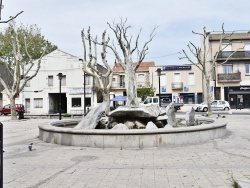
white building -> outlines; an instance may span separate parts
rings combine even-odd
[[[26,111],[31,113],[38,114],[59,113],[59,100],[60,98],[58,72],[63,74],[61,82],[61,105],[62,113],[78,114],[82,114],[84,110],[84,73],[82,70],[82,62],[79,58],[66,53],[60,50],[55,50],[42,58],[41,67],[36,77],[35,77],[27,84],[17,100],[16,103],[21,103],[25,105]],[[89,76],[85,77],[86,82],[85,87],[85,97],[86,107],[89,107],[97,105],[96,95],[92,92],[93,78]],[[4,104],[9,104],[9,101],[6,96],[2,98]]]

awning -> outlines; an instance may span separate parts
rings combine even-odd
[[[112,99],[109,101],[126,101],[127,99],[127,97],[125,96],[117,96]]]
[[[250,91],[229,91],[229,94],[250,94]]]

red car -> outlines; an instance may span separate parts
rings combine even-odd
[[[5,115],[11,114],[10,104],[9,104],[7,105],[6,105],[1,108],[0,109],[0,115],[4,114]],[[16,111],[17,113],[21,111],[25,112],[24,105],[20,104],[16,104]]]

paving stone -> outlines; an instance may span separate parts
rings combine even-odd
[[[175,147],[144,149],[140,150],[132,149],[123,150],[117,149],[102,149],[64,146],[47,143],[42,142],[38,137],[38,125],[46,122],[59,121],[54,119],[29,119],[14,121],[7,120],[8,117],[0,116],[0,121],[4,126],[4,141],[3,143],[5,151],[3,155],[4,161],[4,188],[23,187],[77,187],[139,187],[165,187],[169,188],[176,187],[231,187],[232,176],[236,181],[243,181],[249,179],[250,175],[250,115],[233,114],[226,116],[225,120],[228,121],[228,134],[222,138],[194,145]],[[28,145],[33,142],[35,150],[29,152]]]

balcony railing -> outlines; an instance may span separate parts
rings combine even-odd
[[[219,82],[240,82],[241,80],[241,74],[239,71],[238,73],[234,73],[220,74],[217,75],[218,81]]]
[[[113,82],[111,86],[111,88],[121,88],[121,89],[125,88],[125,82],[120,82],[122,83],[118,82]]]
[[[172,82],[171,86],[172,84],[172,89],[177,89],[175,90],[179,89],[183,89],[183,82]]]
[[[218,60],[222,59],[221,60],[227,59],[230,55],[233,55],[229,58],[232,59],[250,59],[250,51],[236,51],[238,52],[232,51],[221,51],[223,52],[219,52],[218,56]]]
[[[137,87],[140,88],[145,87],[149,87],[150,85],[150,83],[148,82],[137,82]]]
[[[122,88],[120,89],[125,88],[125,82],[121,83],[120,82],[116,83],[118,82],[113,82],[111,86],[111,88],[118,88],[116,89]],[[140,88],[146,87],[150,87],[150,82],[137,82],[137,87]]]

